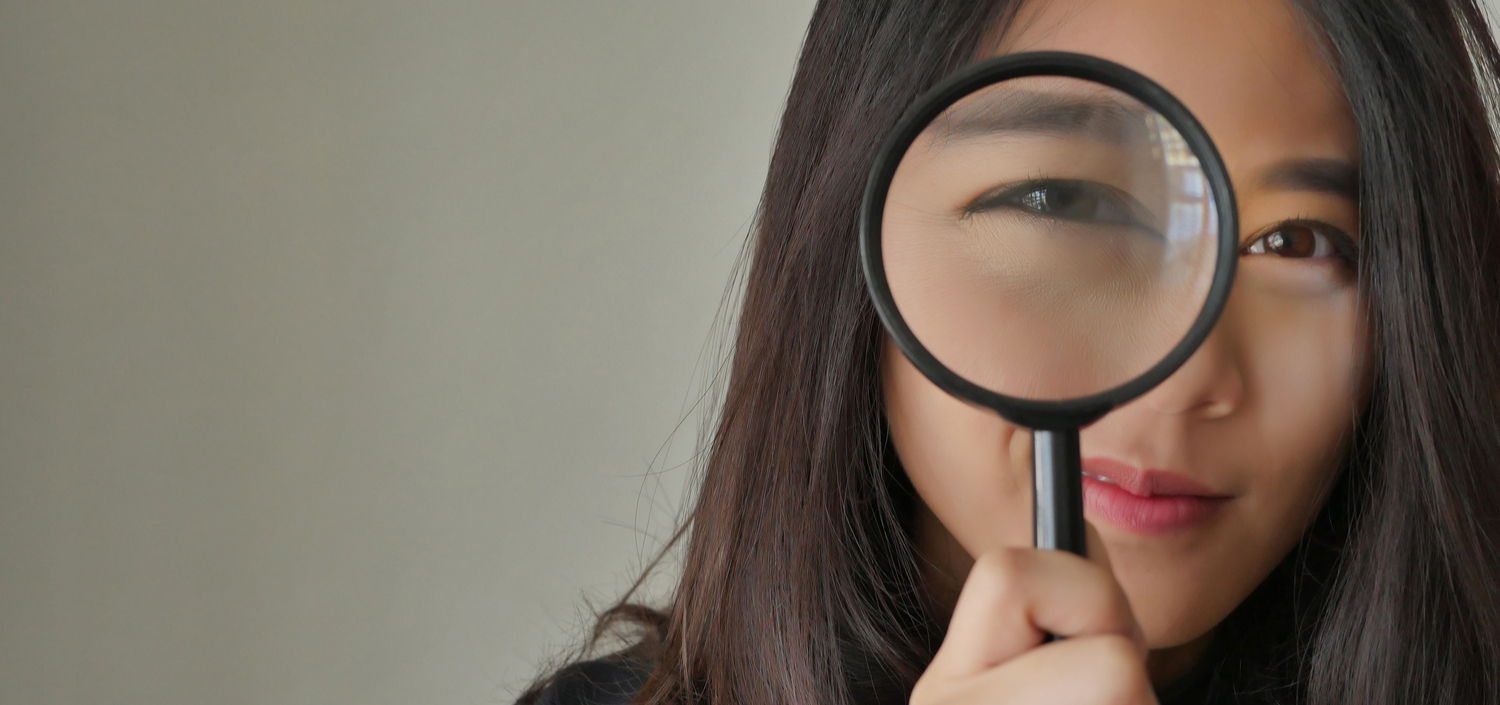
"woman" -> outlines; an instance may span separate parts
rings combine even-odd
[[[1500,703],[1500,266],[1500,161],[1490,123],[1500,56],[1474,0],[890,0],[876,4],[826,0],[816,9],[790,96],[761,207],[727,390],[689,523],[678,532],[684,576],[663,613],[622,602],[602,618],[594,640],[623,625],[641,628],[625,650],[538,681],[521,702],[878,703],[1129,702]],[[1041,49],[1079,51],[1117,61],[1158,80],[1195,112],[1225,157],[1240,205],[1243,251],[1235,292],[1213,335],[1161,386],[1083,431],[1092,560],[1030,550],[1027,434],[936,390],[886,340],[859,275],[854,222],[875,146],[917,95],[960,67],[991,55]],[[1191,516],[1145,518],[1115,509],[1124,495],[1195,502]]]

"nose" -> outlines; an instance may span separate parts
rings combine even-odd
[[[1160,384],[1139,399],[1140,404],[1163,414],[1180,415],[1190,414],[1205,419],[1223,418],[1233,413],[1242,403],[1245,391],[1245,383],[1240,364],[1236,359],[1236,348],[1221,319],[1220,325],[1215,328],[1194,353],[1181,367]]]

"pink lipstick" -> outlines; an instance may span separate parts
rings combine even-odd
[[[1087,511],[1123,529],[1146,535],[1158,535],[1200,524],[1231,499],[1231,495],[1216,492],[1197,481],[1176,473],[1160,470],[1143,470],[1110,458],[1099,457],[1083,459],[1084,504]]]

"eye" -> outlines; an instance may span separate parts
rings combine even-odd
[[[1295,259],[1335,258],[1352,265],[1357,256],[1357,246],[1353,239],[1341,230],[1328,224],[1314,221],[1293,220],[1280,223],[1263,232],[1242,247],[1241,254],[1253,255],[1266,254]]]
[[[1151,221],[1149,211],[1131,196],[1115,188],[1096,182],[1076,180],[1048,179],[1027,182],[998,189],[981,196],[964,209],[966,216],[1003,208],[1017,210],[1030,215],[1053,219],[1087,223],[1111,223],[1140,229],[1159,236]]]

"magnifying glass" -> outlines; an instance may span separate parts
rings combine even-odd
[[[1229,295],[1238,256],[1237,214],[1227,170],[1204,129],[1178,100],[1144,75],[1103,59],[1071,53],[1036,52],[1004,56],[969,67],[927,93],[908,111],[882,148],[868,182],[861,217],[861,253],[868,290],[892,341],[919,371],[945,391],[1032,430],[1034,542],[1037,547],[1086,554],[1079,430],[1154,387],[1177,369],[1209,334]]]

